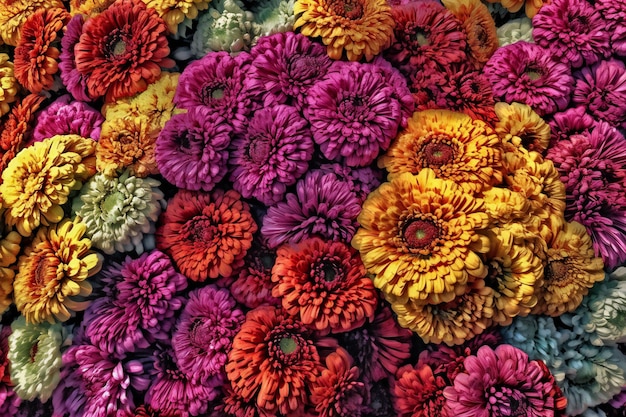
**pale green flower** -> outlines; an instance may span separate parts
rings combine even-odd
[[[261,35],[266,36],[278,33],[292,31],[295,19],[294,12],[294,6],[295,0],[262,0],[254,10],[257,21],[261,28]]]
[[[512,44],[519,41],[525,41],[531,43],[535,43],[532,34],[532,20],[526,17],[511,20],[496,29],[500,47]]]
[[[98,173],[84,185],[79,196],[73,200],[72,209],[87,226],[86,236],[91,240],[92,246],[101,250],[107,254],[112,254],[116,251],[123,252],[134,250],[139,254],[154,247],[153,240],[148,237],[155,232],[155,224],[161,211],[165,205],[163,193],[158,189],[160,182],[151,178],[141,178],[130,176],[128,169],[119,177],[108,177],[102,173]]]

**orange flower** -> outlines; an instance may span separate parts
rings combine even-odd
[[[474,120],[468,115],[445,110],[429,110],[421,112],[416,112],[410,120],[408,126],[390,146],[385,156],[380,158],[378,165],[388,170],[390,179],[404,172],[416,174],[426,167],[432,169],[438,178],[453,180],[468,193],[475,193],[501,182],[501,146],[499,138],[487,124],[479,120]]]
[[[282,305],[288,313],[297,317],[305,324],[321,332],[346,332],[362,326],[366,320],[373,320],[377,302],[377,294],[372,282],[366,275],[366,271],[358,252],[341,242],[327,242],[318,238],[306,240],[295,246],[285,245],[278,249],[276,262],[272,270],[272,281],[278,284],[272,290],[272,296],[282,299]]]
[[[247,204],[241,200],[241,196],[234,190],[224,191],[216,189],[210,194],[181,190],[169,201],[167,209],[161,218],[161,222],[156,235],[157,247],[170,255],[181,272],[190,279],[203,282],[208,278],[230,277],[236,269],[243,265],[243,260],[252,243],[253,235],[257,230],[257,225],[253,220]]]
[[[64,8],[62,0],[0,0],[0,36],[5,43],[12,46],[17,46],[21,36],[20,31],[22,26],[28,17],[40,9],[59,8]]]
[[[142,0],[149,7],[154,8],[167,24],[170,32],[174,34],[177,32],[178,25],[186,19],[192,20],[197,18],[199,10],[206,10],[211,0]]]
[[[13,62],[9,61],[10,57],[5,53],[0,53],[0,118],[10,111],[10,104],[16,101],[19,87],[14,75],[14,67]]]
[[[21,30],[21,38],[15,51],[14,66],[15,76],[21,84],[34,94],[42,91],[51,89],[54,83],[54,76],[58,71],[58,60],[60,52],[53,44],[57,39],[57,34],[69,23],[70,15],[65,9],[55,8],[51,9],[41,9],[30,16],[24,23]]]
[[[368,62],[390,45],[392,40],[394,23],[391,14],[391,9],[386,0],[297,0],[294,6],[294,13],[297,17],[294,26],[294,30],[300,28],[300,32],[304,35],[312,38],[321,37],[322,41],[327,47],[327,54],[333,59],[340,60],[344,51],[349,61],[359,61],[364,55]]]

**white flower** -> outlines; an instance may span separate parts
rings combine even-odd
[[[514,19],[509,21],[497,29],[497,35],[500,47],[502,47],[520,41],[526,41],[534,44],[534,40],[532,36],[532,20],[526,17],[522,18]]]

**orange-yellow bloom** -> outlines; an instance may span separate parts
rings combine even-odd
[[[40,9],[59,8],[64,8],[62,0],[0,0],[0,38],[7,44],[13,46],[17,45],[21,36],[20,31],[22,26],[28,17]]]
[[[17,256],[20,250],[21,237],[16,231],[10,231],[5,236],[0,233],[0,314],[4,313],[12,303],[12,299],[11,295],[13,291],[13,283],[15,272],[12,266],[17,260]]]
[[[178,25],[186,19],[197,19],[199,10],[206,10],[211,0],[142,0],[149,7],[154,8],[167,24],[168,28],[171,33],[176,33]]]
[[[519,103],[513,103],[509,104],[500,102],[495,104],[495,111],[499,120],[496,124],[495,129],[498,135],[502,139],[506,151],[514,151],[521,146],[530,151],[535,151],[541,153],[546,150],[549,144],[551,136],[550,126],[528,105]]]

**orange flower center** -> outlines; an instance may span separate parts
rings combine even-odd
[[[439,228],[431,221],[418,219],[410,222],[404,229],[403,236],[406,243],[410,248],[417,249],[425,249],[423,248],[431,247],[435,240],[439,238],[440,232]]]
[[[334,1],[330,3],[330,8],[333,13],[351,20],[355,20],[361,18],[363,15],[363,6],[360,1],[356,0],[347,0],[341,1]]]
[[[298,347],[297,341],[292,337],[284,337],[280,339],[279,344],[281,350],[284,354],[289,355],[293,354],[297,351]]]
[[[422,149],[422,153],[424,157],[425,167],[438,167],[450,163],[455,157],[455,148],[449,144],[438,142],[427,143]]]
[[[568,273],[569,269],[567,265],[564,261],[553,261],[548,264],[545,271],[546,280],[550,282],[559,282],[566,281],[568,277]]]

